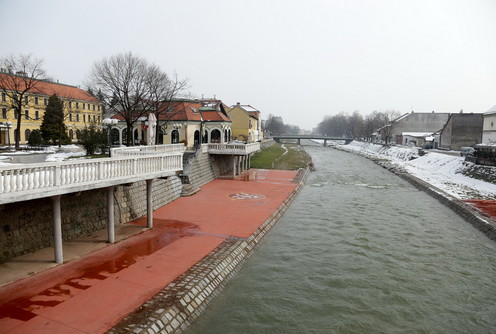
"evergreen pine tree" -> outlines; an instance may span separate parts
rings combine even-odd
[[[43,140],[47,143],[57,144],[59,145],[70,142],[69,138],[67,134],[67,129],[64,123],[64,117],[63,106],[62,102],[56,95],[52,95],[49,99],[40,128]]]

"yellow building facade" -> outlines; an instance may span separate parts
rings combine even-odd
[[[100,127],[102,123],[102,103],[97,99],[87,92],[79,88],[72,86],[44,81],[39,81],[33,90],[24,94],[24,99],[21,113],[20,144],[27,144],[29,136],[32,131],[40,128],[49,97],[54,94],[63,102],[65,119],[64,122],[67,128],[68,135],[71,140],[75,142],[78,140],[79,132],[93,123]],[[17,112],[13,109],[11,97],[13,93],[6,88],[0,87],[0,146],[2,146],[14,144],[17,127]]]
[[[242,105],[238,103],[230,107],[228,111],[229,116],[232,122],[232,133],[233,139],[248,142],[254,142],[263,140],[262,135],[260,117],[260,113],[261,112],[249,105]]]

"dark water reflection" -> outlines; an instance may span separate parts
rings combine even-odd
[[[384,169],[363,158],[328,148],[305,147],[313,158],[317,171],[311,174],[307,183],[286,213],[242,270],[189,333],[491,333],[496,326],[496,244],[437,201]]]

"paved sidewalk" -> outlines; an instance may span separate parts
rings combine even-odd
[[[154,212],[154,228],[112,245],[103,248],[81,258],[46,270],[4,286],[0,288],[0,333],[103,333],[141,305],[211,252],[229,237],[248,238],[281,205],[296,188],[296,184],[291,182],[297,173],[293,171],[251,170],[252,176],[245,179],[250,181],[217,179],[202,187],[201,191],[193,196],[180,198]],[[143,226],[146,222],[146,217],[132,223],[136,226]]]

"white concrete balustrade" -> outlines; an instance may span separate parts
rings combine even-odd
[[[260,150],[260,145],[259,141],[254,143],[244,144],[211,144],[213,143],[208,144],[208,153],[213,154],[219,154],[240,155],[248,155],[252,153],[256,152]]]
[[[163,154],[165,153],[184,153],[185,149],[185,145],[181,143],[179,144],[153,145],[149,146],[122,147],[116,148],[111,148],[112,156],[113,157],[141,155]]]
[[[114,185],[159,177],[174,175],[178,171],[182,171],[182,152],[178,150],[171,153],[160,152],[155,155],[138,155],[90,160],[81,160],[50,163],[43,163],[24,165],[14,165],[10,167],[0,167],[0,204],[45,197],[98,188],[102,188]]]

